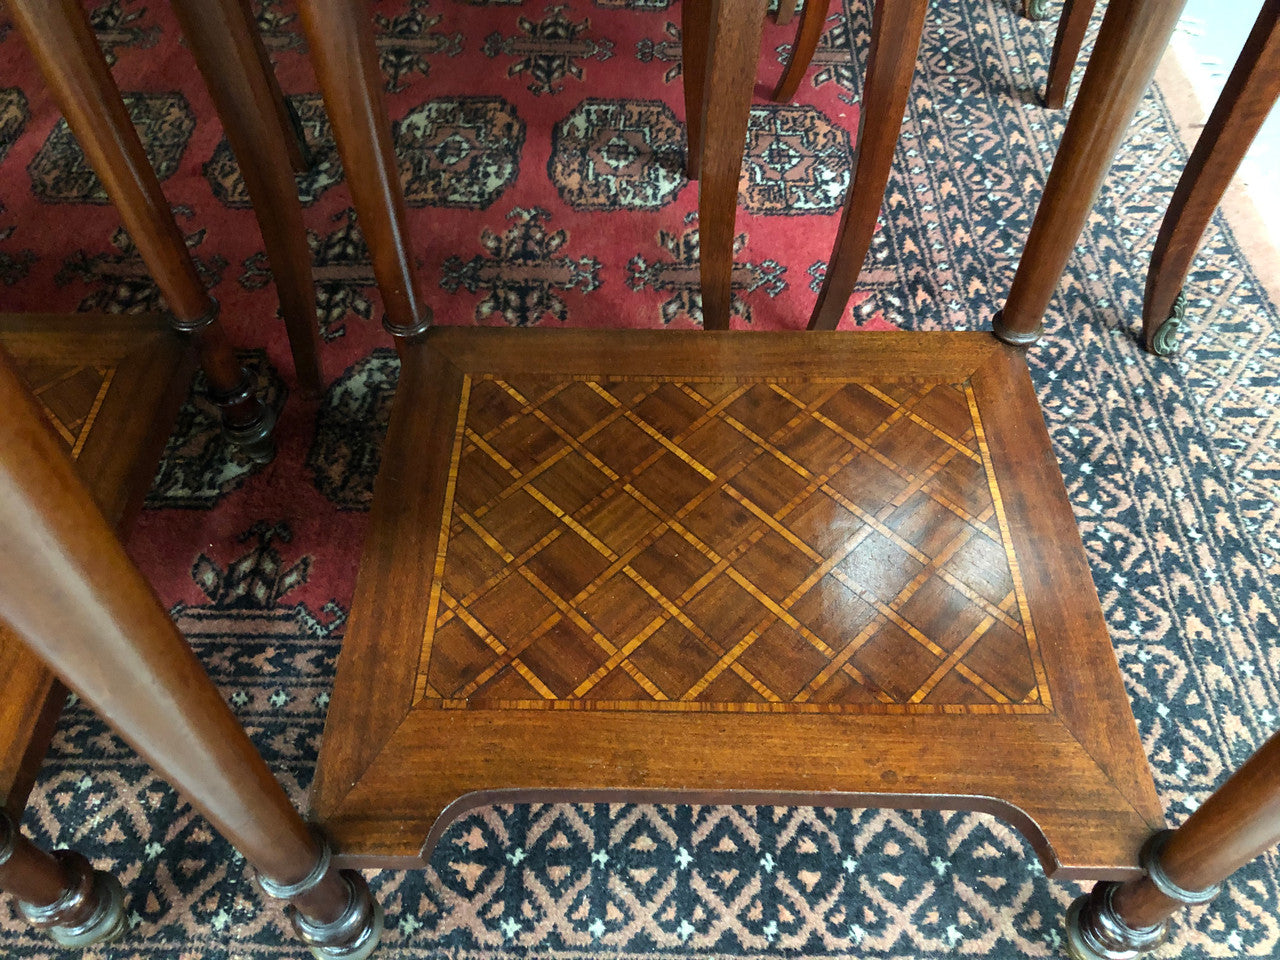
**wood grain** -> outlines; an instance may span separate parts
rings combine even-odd
[[[42,401],[56,405],[66,421],[76,426],[75,441],[62,438],[70,451],[74,446],[76,464],[104,515],[122,535],[131,524],[151,482],[160,453],[189,384],[195,358],[189,346],[169,330],[164,317],[152,315],[87,315],[45,316],[0,314],[0,345],[8,349],[31,384],[39,390]],[[20,816],[65,698],[65,690],[44,665],[0,625],[0,676],[5,676],[5,695],[0,700],[0,795],[7,810]],[[80,386],[73,373],[90,371],[92,390],[77,395],[66,388]],[[110,371],[109,388],[99,398],[99,387],[106,377],[98,371]]]
[[[1048,870],[1067,877],[1133,877],[1140,840],[1162,820],[1069,506],[1022,358],[984,334],[766,334],[435,329],[407,354],[321,754],[312,812],[338,840],[346,864],[402,866],[417,860],[458,812],[486,802],[563,798],[879,804],[988,810],[1006,817],[1031,838]]]
[[[1200,242],[1218,204],[1280,94],[1280,0],[1267,0],[1199,137],[1173,195],[1156,241],[1148,273],[1143,312],[1143,338],[1151,348],[1158,330],[1172,314]]]
[[[1112,162],[1183,9],[1186,0],[1111,0],[1037,210],[1006,304],[994,321],[995,334],[1006,342],[1023,346],[1039,338],[1044,316]]]

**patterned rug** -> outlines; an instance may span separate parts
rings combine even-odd
[[[1045,340],[1028,354],[1158,787],[1176,823],[1278,726],[1280,604],[1274,574],[1280,553],[1279,311],[1227,220],[1217,219],[1192,272],[1190,328],[1175,359],[1155,360],[1136,344],[1143,276],[1156,228],[1186,154],[1165,90],[1148,95],[1049,313]],[[1061,914],[1080,887],[1046,880],[1028,845],[1005,824],[982,815],[785,808],[551,805],[485,809],[451,827],[427,871],[370,874],[389,917],[383,956],[477,958],[1035,957],[1061,955]],[[471,0],[381,0],[373,5],[423,286],[442,323],[685,326],[698,323],[696,190],[683,180],[678,11],[669,0]],[[309,782],[351,593],[396,365],[381,329],[370,269],[289,4],[264,0],[259,18],[283,84],[302,114],[318,165],[300,181],[315,259],[329,389],[320,403],[287,398],[278,459],[265,469],[227,458],[207,403],[186,407],[129,547],[299,805]],[[1065,118],[1040,108],[1052,28],[1018,18],[1014,0],[952,0],[933,5],[877,240],[845,325],[956,328],[984,326],[1005,295]],[[89,956],[210,958],[303,956],[235,853],[81,704],[70,704],[23,826],[39,842],[76,846],[123,880],[135,926],[128,941]],[[88,0],[94,23],[205,277],[266,386],[283,398],[293,377],[271,283],[239,173],[164,3]],[[838,5],[797,102],[755,109],[740,202],[736,324],[760,328],[802,327],[821,277],[847,179],[868,30],[866,4]],[[0,290],[5,310],[129,310],[155,307],[159,298],[15,34],[0,21]],[[1178,918],[1167,955],[1207,957],[1280,954],[1278,862],[1273,853],[1238,873],[1215,903]],[[0,904],[0,954],[61,957],[21,924]],[[768,26],[760,89],[772,83],[792,30]]]

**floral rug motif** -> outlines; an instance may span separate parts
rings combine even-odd
[[[1176,357],[1154,359],[1136,341],[1147,257],[1186,153],[1164,88],[1145,99],[1047,316],[1045,338],[1027,353],[1161,797],[1176,824],[1280,725],[1280,491],[1280,312],[1230,222],[1216,218],[1189,277],[1190,318]],[[299,180],[313,249],[328,393],[317,402],[298,396],[271,279],[239,172],[166,4],[144,0],[88,0],[89,11],[201,270],[247,358],[283,404],[277,461],[256,469],[228,457],[204,402],[188,405],[129,547],[299,806],[310,781],[354,580],[395,370],[373,277],[289,0],[260,0],[262,35],[303,123],[316,166]],[[1026,841],[986,815],[871,810],[615,805],[486,808],[452,826],[426,870],[369,874],[388,916],[384,958],[712,960],[1062,956],[1061,916],[1080,886],[1046,880]],[[696,187],[683,180],[679,8],[669,0],[376,0],[370,3],[407,193],[412,252],[440,323],[674,328],[698,325]],[[983,328],[1004,300],[1066,117],[1040,107],[1053,26],[1021,19],[1016,0],[954,0],[932,5],[879,229],[844,327]],[[244,862],[81,703],[69,704],[23,825],[41,844],[74,846],[122,879],[135,927],[124,943],[65,955],[0,905],[0,955],[212,960],[304,956],[276,906],[264,903]],[[756,104],[744,167],[734,303],[737,327],[802,329],[827,262],[851,159],[868,37],[867,4],[836,4],[810,73],[793,105]],[[21,44],[0,13],[0,296],[6,311],[155,309],[160,299]],[[1280,863],[1273,852],[1241,871],[1213,904],[1178,917],[1166,954],[1194,958],[1280,954]],[[795,29],[768,24],[759,90],[773,85]]]

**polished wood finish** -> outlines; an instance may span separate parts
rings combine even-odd
[[[406,351],[313,793],[312,810],[352,866],[420,864],[448,822],[475,805],[541,799],[799,803],[980,809],[1006,817],[1031,838],[1049,871],[1065,877],[1132,877],[1139,845],[1161,816],[1065,493],[1021,356],[984,334],[812,334],[437,330]]]
[[[0,888],[20,900],[43,906],[51,905],[61,898],[69,886],[68,879],[53,856],[37,847],[21,834],[13,820],[6,811],[0,811]]]
[[[858,162],[846,199],[829,265],[808,326],[812,330],[834,330],[840,321],[870,247],[888,179],[910,89],[928,0],[876,0],[872,20],[872,38],[859,123]]]
[[[1181,13],[1186,0],[1111,0],[1052,168],[1004,308],[993,320],[995,336],[1011,344],[1026,345],[1040,338],[1042,320],[1115,155]]]
[[[0,810],[0,889],[11,895],[14,911],[34,927],[45,931],[64,947],[81,947],[112,941],[123,935],[128,927],[120,884],[110,875],[96,870],[79,854],[64,849],[48,854],[21,834],[6,810]]]
[[[1074,904],[1068,918],[1068,944],[1076,960],[1097,960],[1154,949],[1164,940],[1168,919],[1184,906],[1207,902],[1217,894],[1219,885],[1242,866],[1280,843],[1280,736],[1278,732],[1208,798],[1178,829],[1156,836],[1144,852],[1145,876],[1122,883],[1103,883]]]
[[[75,314],[66,316],[0,315],[0,346],[9,350],[19,371],[106,518],[119,533],[127,529],[141,505],[178,408],[187,393],[194,362],[190,345],[172,332],[163,316]],[[80,946],[116,939],[127,927],[119,884],[69,850],[46,854],[17,832],[17,824],[65,700],[65,688],[38,658],[0,623],[0,676],[4,676],[4,696],[0,700],[0,828],[11,830],[12,853],[0,859],[0,888],[14,896],[19,914],[66,946]]]
[[[120,534],[127,530],[140,507],[181,401],[185,398],[193,366],[192,352],[160,316],[75,314],[64,316],[0,315],[0,345],[9,350],[23,379],[32,390],[104,515]],[[0,698],[0,802],[16,817],[20,816],[65,698],[65,691],[46,667],[0,624],[0,676],[4,677],[4,696]]]
[[[266,80],[270,89],[270,94],[279,127],[287,132],[285,146],[292,169],[299,174],[309,171],[312,166],[312,158],[309,153],[300,119],[284,97],[268,53],[256,28],[256,18],[252,0],[239,0],[245,20],[254,29],[253,48],[259,60],[259,71]]]
[[[791,22],[795,14],[798,5],[797,0],[779,0],[775,20],[778,25],[785,25]]]
[[[772,95],[773,100],[781,102],[789,101],[796,93],[800,83],[812,60],[829,15],[831,0],[807,0],[801,14],[801,19],[786,67]],[[777,23],[788,23],[790,16],[784,21],[780,9]]]
[[[400,344],[424,332],[432,323],[432,313],[422,297],[415,273],[405,221],[405,205],[382,89],[383,83],[367,4],[361,0],[302,0],[299,9],[311,56],[356,209],[361,230],[368,244],[385,311],[384,325]]]
[[[376,938],[374,913],[364,880],[323,865],[322,847],[296,811],[160,603],[126,553],[75,471],[57,434],[44,419],[38,401],[19,378],[6,352],[0,352],[0,517],[0,613],[16,635],[192,802],[262,875],[263,884],[290,890],[295,926],[301,933],[341,931],[331,942],[310,938],[313,947],[340,949]],[[368,921],[348,928],[341,921],[353,914]]]
[[[219,406],[228,438],[252,459],[265,463],[275,454],[272,438],[275,416],[256,396],[251,378],[237,361],[218,317],[218,306],[205,289],[132,124],[79,0],[11,0],[8,8],[32,52],[68,124],[81,145],[172,312],[174,328],[192,335],[198,344],[211,399]]]
[[[176,0],[171,4],[216,107],[252,201],[275,281],[292,353],[299,388],[305,396],[317,397],[324,388],[310,254],[294,174],[298,144],[253,18],[244,0]]]
[[[1143,339],[1150,350],[1163,356],[1174,351],[1178,327],[1182,321],[1180,296],[1196,250],[1217,206],[1280,94],[1280,0],[1267,0],[1196,144],[1172,198],[1154,248],[1148,273],[1143,314]]]
[[[1091,17],[1096,5],[1096,0],[1064,0],[1063,9],[1059,21],[1050,64],[1045,99],[1046,106],[1052,109],[1060,109],[1064,107],[1073,71],[1080,52]]]
[[[700,169],[699,212],[701,298],[704,329],[728,330],[732,304],[732,277],[738,188],[767,4],[767,0],[697,0],[709,6],[709,43],[705,82]]]
[[[686,174],[690,180],[698,180],[701,174],[706,73],[709,54],[710,30],[712,7],[711,0],[680,0],[682,39],[682,88],[686,117]]]

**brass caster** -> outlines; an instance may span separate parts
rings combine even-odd
[[[1024,17],[1031,20],[1042,21],[1051,19],[1048,0],[1024,0],[1023,9]]]
[[[1181,291],[1176,299],[1171,313],[1150,336],[1147,344],[1149,351],[1155,355],[1163,357],[1171,356],[1178,350],[1178,340],[1182,323],[1185,318],[1187,302],[1185,294]]]

